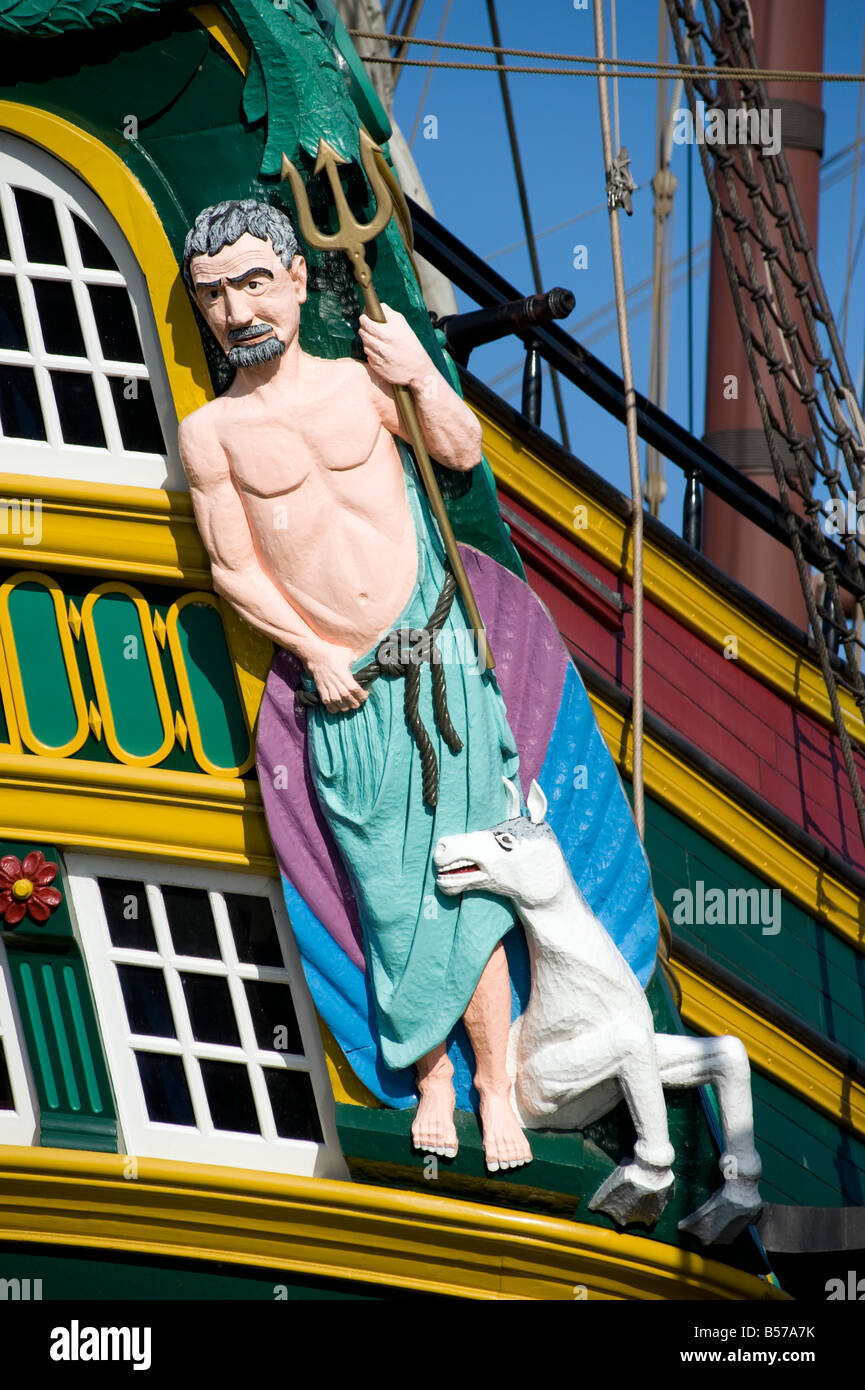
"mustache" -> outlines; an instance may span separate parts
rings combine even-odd
[[[257,367],[276,359],[285,352],[285,344],[274,335],[256,342],[235,344],[228,349],[227,357],[232,366],[239,368]]]
[[[268,323],[262,322],[255,324],[229,331],[228,337],[230,342],[240,342],[252,337],[259,337],[263,331],[275,332],[273,326]]]

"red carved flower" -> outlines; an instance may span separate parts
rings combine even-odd
[[[8,928],[14,928],[27,912],[37,922],[45,922],[54,908],[62,901],[59,889],[49,886],[58,872],[58,864],[46,862],[40,851],[31,851],[22,862],[11,854],[0,858],[0,916]]]

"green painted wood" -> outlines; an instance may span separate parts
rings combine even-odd
[[[6,947],[27,1049],[39,1099],[41,1145],[117,1152],[117,1124],[108,1075],[96,1025],[84,965],[74,943],[30,947],[13,939]]]
[[[137,756],[147,756],[157,751],[163,743],[164,735],[153,680],[149,667],[140,618],[135,603],[126,594],[110,592],[99,596],[92,609],[93,626],[119,745],[128,753]],[[79,655],[84,655],[79,642]]]
[[[79,726],[62,651],[53,597],[42,583],[27,580],[17,586],[8,596],[8,608],[30,725],[36,738],[50,747],[61,747],[72,740]]]
[[[695,945],[855,1054],[865,1057],[865,958],[783,894],[783,886],[762,879],[653,799],[647,798],[646,846],[651,866],[655,894],[669,915],[674,933]],[[765,934],[760,923],[713,925],[708,923],[676,924],[676,890],[687,888],[696,895],[698,881],[705,889],[780,889],[780,932],[776,935]]]
[[[195,707],[198,717],[202,741],[206,754],[217,767],[228,767],[240,765],[250,754],[250,742],[220,614],[208,604],[188,604],[178,615],[178,634]]]
[[[211,605],[188,605],[180,614],[179,630],[205,748],[215,766],[234,767],[246,760],[250,750],[250,739],[232,667],[221,617]],[[93,621],[120,745],[131,754],[145,756],[161,746],[163,735],[137,611],[128,596],[110,593],[100,597],[93,607]],[[58,574],[56,578],[67,607],[71,599],[80,613],[86,596],[104,577]],[[146,600],[152,613],[166,621],[170,606],[178,600],[178,589],[144,583],[134,585]],[[72,644],[87,707],[98,702],[83,632]],[[33,682],[49,707],[50,683],[42,672],[39,640],[28,631],[25,647]],[[168,642],[157,653],[172,713],[183,710]],[[172,771],[201,772],[189,743],[184,749],[176,742],[158,766]],[[73,757],[87,761],[116,762],[102,735],[98,740],[92,730]]]
[[[273,1303],[300,1300],[401,1300],[425,1297],[409,1289],[387,1288],[358,1281],[296,1275],[291,1271],[213,1263],[205,1260],[160,1258],[109,1251],[5,1241],[0,1242],[0,1279],[23,1281],[15,1290],[22,1298],[28,1291],[33,1302],[39,1293],[42,1301],[180,1301],[223,1302],[257,1301]]]
[[[53,884],[61,890],[62,900],[44,925],[25,917],[17,928],[3,933],[13,987],[22,1023],[24,1044],[36,1086],[40,1116],[40,1142],[43,1146],[92,1149],[107,1152],[117,1152],[117,1124],[112,1092],[85,966],[72,927],[62,858],[54,847],[18,842],[1,842],[0,855],[13,854],[21,860],[32,850],[38,849],[61,869]]]
[[[763,1160],[767,1199],[806,1205],[865,1205],[865,1143],[851,1135],[766,1076],[755,1072],[752,1079],[758,1149]]]

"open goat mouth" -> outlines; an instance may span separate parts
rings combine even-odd
[[[481,872],[480,866],[476,862],[464,859],[454,861],[450,864],[438,867],[438,877],[455,876],[476,872]]]

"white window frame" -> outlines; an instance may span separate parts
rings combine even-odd
[[[14,1107],[14,1111],[0,1110],[0,1145],[19,1145],[29,1147],[38,1143],[38,1102],[25,1051],[23,1030],[15,999],[11,973],[4,943],[0,939],[0,1037],[9,1073]]]
[[[314,1008],[303,975],[279,880],[216,869],[209,865],[187,866],[163,862],[70,854],[65,857],[74,928],[86,962],[116,1101],[121,1141],[127,1154],[324,1178],[349,1178],[337,1135],[333,1097]],[[191,1037],[179,971],[226,977],[234,1000],[243,992],[243,979],[289,983],[304,1051],[303,1058],[261,1050],[245,1019],[245,1009],[234,1008],[242,1046],[202,1043]],[[324,1143],[282,1138],[276,1134],[263,1075],[253,1065],[248,1072],[263,1133],[259,1136],[212,1129],[201,1076],[192,1058],[252,1063],[262,1067],[301,1070],[310,1075]],[[131,1033],[115,964],[154,966],[159,959],[179,1037],[173,1040]],[[182,1056],[197,1128],[152,1121],[148,1115],[135,1054],[135,1049]],[[175,954],[159,889],[172,884],[207,891],[222,955],[221,961]],[[266,897],[271,903],[285,969],[240,964],[222,895],[227,892]],[[157,945],[157,953],[112,945],[98,885],[99,878],[124,878],[144,883]]]
[[[177,448],[177,419],[145,279],[128,243],[105,205],[69,168],[36,145],[0,131],[0,199],[12,260],[0,260],[0,273],[15,276],[28,340],[28,350],[0,349],[0,363],[33,368],[48,441],[3,437],[0,426],[0,472],[160,489],[187,490],[187,483]],[[50,369],[84,373],[92,377],[108,447],[67,445],[62,439],[59,416],[49,375]],[[144,355],[144,363],[105,361],[86,285],[124,286],[128,289]],[[106,374],[149,381],[167,452],[159,454],[125,450]],[[85,346],[85,358],[45,353],[32,279],[64,281],[72,286]],[[67,266],[43,265],[27,261],[10,183],[47,196],[55,205]],[[71,216],[73,212],[104,242],[119,270],[84,269]]]

